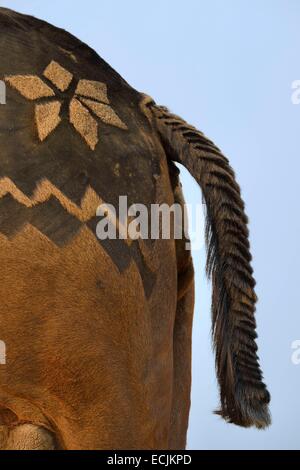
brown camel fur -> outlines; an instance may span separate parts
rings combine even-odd
[[[216,146],[201,133],[130,86],[90,48],[66,32],[37,19],[0,8],[0,79],[6,83],[7,104],[0,107],[0,265],[0,338],[6,345],[6,364],[0,364],[0,447],[4,449],[179,449],[185,448],[190,400],[191,368],[191,339],[194,298],[193,267],[190,252],[185,249],[185,239],[129,240],[99,240],[96,236],[96,208],[103,202],[117,206],[119,195],[127,195],[129,204],[184,204],[176,167],[171,161],[178,161],[187,167],[201,187],[207,210],[208,269],[213,281],[213,330],[221,403],[220,415],[238,425],[264,427],[269,424],[268,405],[269,395],[263,382],[256,352],[254,311],[256,302],[249,249],[247,222],[239,189],[228,161]],[[116,221],[117,232],[121,233],[123,221]]]

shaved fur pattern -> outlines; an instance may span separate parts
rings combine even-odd
[[[149,215],[154,204],[171,206],[178,202],[183,212],[184,200],[176,161],[184,165],[200,185],[206,205],[207,272],[213,283],[212,318],[217,373],[221,397],[220,415],[226,420],[241,426],[264,428],[270,423],[268,404],[270,397],[263,382],[257,354],[255,312],[256,300],[246,217],[240,189],[227,159],[211,141],[189,124],[132,87],[91,48],[67,32],[38,19],[0,7],[0,79],[6,83],[7,100],[0,113],[0,263],[3,268],[0,277],[0,342],[5,345],[5,363],[0,366],[0,450],[53,449],[78,450],[115,449],[185,449],[190,407],[192,335],[194,304],[194,272],[191,252],[185,248],[189,237],[182,226],[182,237],[176,240],[172,229],[168,238],[130,240],[126,237],[127,223],[118,211],[121,196],[127,195],[127,208],[137,203],[147,207]],[[100,220],[98,208],[102,203],[118,237],[99,237],[97,229]]]

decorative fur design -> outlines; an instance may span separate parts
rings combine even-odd
[[[118,127],[121,129],[127,130],[129,128],[121,120],[109,105],[94,101],[90,99],[81,98],[81,102],[85,105],[98,117],[105,123],[113,126]]]
[[[70,121],[74,127],[84,139],[89,147],[94,151],[98,141],[98,126],[96,120],[92,116],[88,110],[84,107],[82,103],[75,98],[73,98],[70,104]]]
[[[221,395],[221,410],[216,412],[228,421],[246,427],[254,425],[258,428],[264,428],[270,424],[268,405],[270,396],[262,380],[262,375],[258,362],[254,312],[257,299],[254,290],[255,282],[252,275],[251,256],[249,249],[247,218],[244,211],[244,204],[241,198],[240,189],[236,182],[234,173],[227,159],[215,145],[200,132],[179,117],[170,113],[165,107],[159,107],[150,99],[146,97],[146,105],[150,110],[164,146],[170,158],[182,164],[189,170],[201,187],[207,210],[206,238],[207,242],[207,273],[212,279],[213,289],[212,312],[214,346],[216,350],[216,365]]]
[[[17,75],[13,76],[9,76],[5,77],[5,81],[13,88],[17,90],[22,96],[29,100],[36,100],[42,98],[51,97],[55,96],[54,91],[45,84],[39,77],[30,75]]]
[[[59,201],[62,206],[69,214],[73,215],[82,222],[86,222],[96,215],[96,211],[98,206],[104,203],[91,187],[87,187],[86,191],[82,199],[80,207],[73,202],[48,180],[44,179],[38,184],[31,198],[27,196],[7,177],[0,179],[0,199],[8,194],[10,194],[15,200],[29,208],[45,202],[49,200],[53,196]]]
[[[61,103],[57,101],[52,102],[43,104],[39,104],[35,106],[35,119],[37,127],[39,139],[42,141],[58,126],[61,121],[61,119],[59,115],[61,107]]]
[[[71,123],[84,140],[90,149],[94,151],[99,141],[98,134],[98,124],[93,115],[98,118],[103,122],[107,124],[124,130],[128,130],[127,126],[118,116],[109,105],[110,102],[107,95],[107,87],[105,83],[92,80],[82,79],[78,81],[74,96],[71,99],[69,106],[69,118]],[[56,95],[52,89],[37,76],[31,75],[13,75],[5,77],[6,82],[13,88],[19,92],[25,98],[32,101],[44,98],[55,97]],[[37,127],[39,140],[42,142],[52,133],[61,122],[61,118],[60,114],[62,105],[60,101],[35,104],[35,119]],[[73,79],[73,74],[56,62],[52,60],[43,72],[43,76],[49,80],[49,82],[62,92],[67,91]],[[62,100],[69,99],[68,95],[62,95]]]
[[[64,449],[181,449],[185,447],[190,403],[192,326],[194,297],[194,281],[192,260],[183,240],[164,239],[127,242],[123,239],[98,241],[95,235],[99,218],[91,216],[101,199],[117,208],[120,195],[128,195],[128,206],[138,202],[146,205],[183,203],[178,175],[172,159],[183,162],[201,185],[208,209],[209,268],[214,282],[214,328],[223,417],[239,424],[264,426],[268,421],[267,406],[268,397],[257,362],[253,314],[255,300],[245,217],[239,191],[227,161],[215,146],[196,130],[148,100],[148,107],[139,107],[144,96],[135,90],[94,51],[69,33],[35,18],[0,8],[0,79],[10,78],[7,88],[7,103],[0,115],[1,164],[0,169],[0,262],[3,269],[0,285],[0,329],[9,360],[0,369],[0,447],[7,447],[12,427],[21,438],[10,442],[12,448],[42,448],[55,444]],[[36,428],[22,428],[25,422],[50,432],[54,440],[42,437]],[[70,102],[77,103],[71,118],[79,133],[70,124]],[[32,106],[41,106],[35,114]]]
[[[73,78],[73,75],[67,70],[55,61],[51,61],[51,62],[44,71],[43,74],[46,78],[52,82],[59,90],[63,92],[67,90]]]
[[[78,206],[61,191],[49,181],[45,179],[38,183],[31,197],[23,193],[9,178],[0,178],[0,238],[2,233],[7,238],[12,239],[27,226],[33,226],[58,246],[63,246],[69,243],[85,224],[95,235],[96,225],[99,220],[96,216],[96,211],[99,206],[105,203],[89,185]],[[111,208],[107,207],[107,214],[112,224],[115,224],[117,234],[122,234],[125,238],[121,240],[111,240],[100,241],[117,265],[121,272],[126,269],[133,258],[141,272],[141,275],[144,281],[144,271],[151,279],[151,283],[145,281],[145,289],[147,298],[151,293],[157,268],[157,259],[142,239],[134,241],[126,237],[127,229],[115,215],[110,213]],[[118,248],[123,251],[122,257],[118,253]],[[115,250],[112,249],[115,241]]]
[[[109,101],[107,95],[107,87],[105,83],[94,81],[82,79],[78,83],[76,90],[76,94],[85,97],[94,99],[94,100],[102,102],[109,105]]]

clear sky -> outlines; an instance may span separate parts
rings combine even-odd
[[[257,316],[261,362],[272,397],[273,426],[267,431],[245,430],[225,423],[211,413],[218,405],[218,398],[210,336],[210,289],[204,277],[205,250],[194,252],[197,289],[193,343],[193,389],[188,444],[190,449],[300,449],[300,366],[292,363],[291,343],[300,338],[299,273],[299,181],[300,159],[299,151],[300,105],[293,105],[291,99],[293,81],[300,78],[300,0],[154,0],[85,0],[81,2],[73,0],[0,0],[0,5],[38,16],[71,32],[89,44],[134,87],[153,96],[157,102],[166,105],[206,133],[229,157],[240,183],[250,219],[251,241],[259,300]],[[189,175],[183,172],[182,176],[187,202],[195,204],[200,201],[200,191]]]

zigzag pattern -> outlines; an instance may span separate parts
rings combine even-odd
[[[39,205],[35,205],[29,208],[18,202],[9,193],[0,199],[0,232],[9,238],[11,238],[21,231],[26,224],[32,225],[57,245],[62,246],[66,244],[78,231],[83,223],[65,210],[57,199],[52,196],[45,202]]]
[[[95,215],[95,208],[104,203],[91,187],[88,187],[81,203],[81,207],[79,207],[68,198],[55,186],[48,180],[44,179],[38,183],[32,197],[27,196],[14,184],[10,178],[6,177],[0,179],[0,198],[2,198],[6,195],[9,194],[17,201],[28,208],[32,207],[45,202],[54,197],[58,200],[63,208],[82,222],[85,222],[90,219]]]
[[[54,185],[50,181],[46,179],[41,180],[37,185],[31,198],[29,197],[20,190],[10,178],[6,177],[0,179],[0,200],[9,194],[14,200],[28,208],[32,208],[38,205],[49,201],[53,198],[57,200],[60,204],[69,214],[74,216],[81,222],[85,223],[96,215],[96,208],[106,203],[102,200],[90,186],[88,186],[79,206],[73,202],[66,196]],[[117,220],[116,223],[118,232],[126,233],[125,227]],[[113,221],[112,216],[111,219]]]
[[[59,247],[63,247],[75,237],[83,226],[88,227],[95,236],[96,226],[99,220],[96,216],[96,210],[98,206],[104,203],[91,187],[87,188],[80,207],[71,201],[57,188],[50,182],[45,179],[38,184],[31,198],[27,196],[6,176],[0,180],[0,233],[11,240],[18,234],[25,230],[27,226],[32,226]],[[101,240],[101,244],[121,272],[128,268],[132,260],[136,263],[142,279],[147,297],[151,295],[156,277],[154,273],[156,264],[151,259],[151,267],[148,262],[149,251],[142,241],[133,242],[129,239],[122,239],[110,240]],[[116,228],[119,233],[126,230],[117,219]]]

